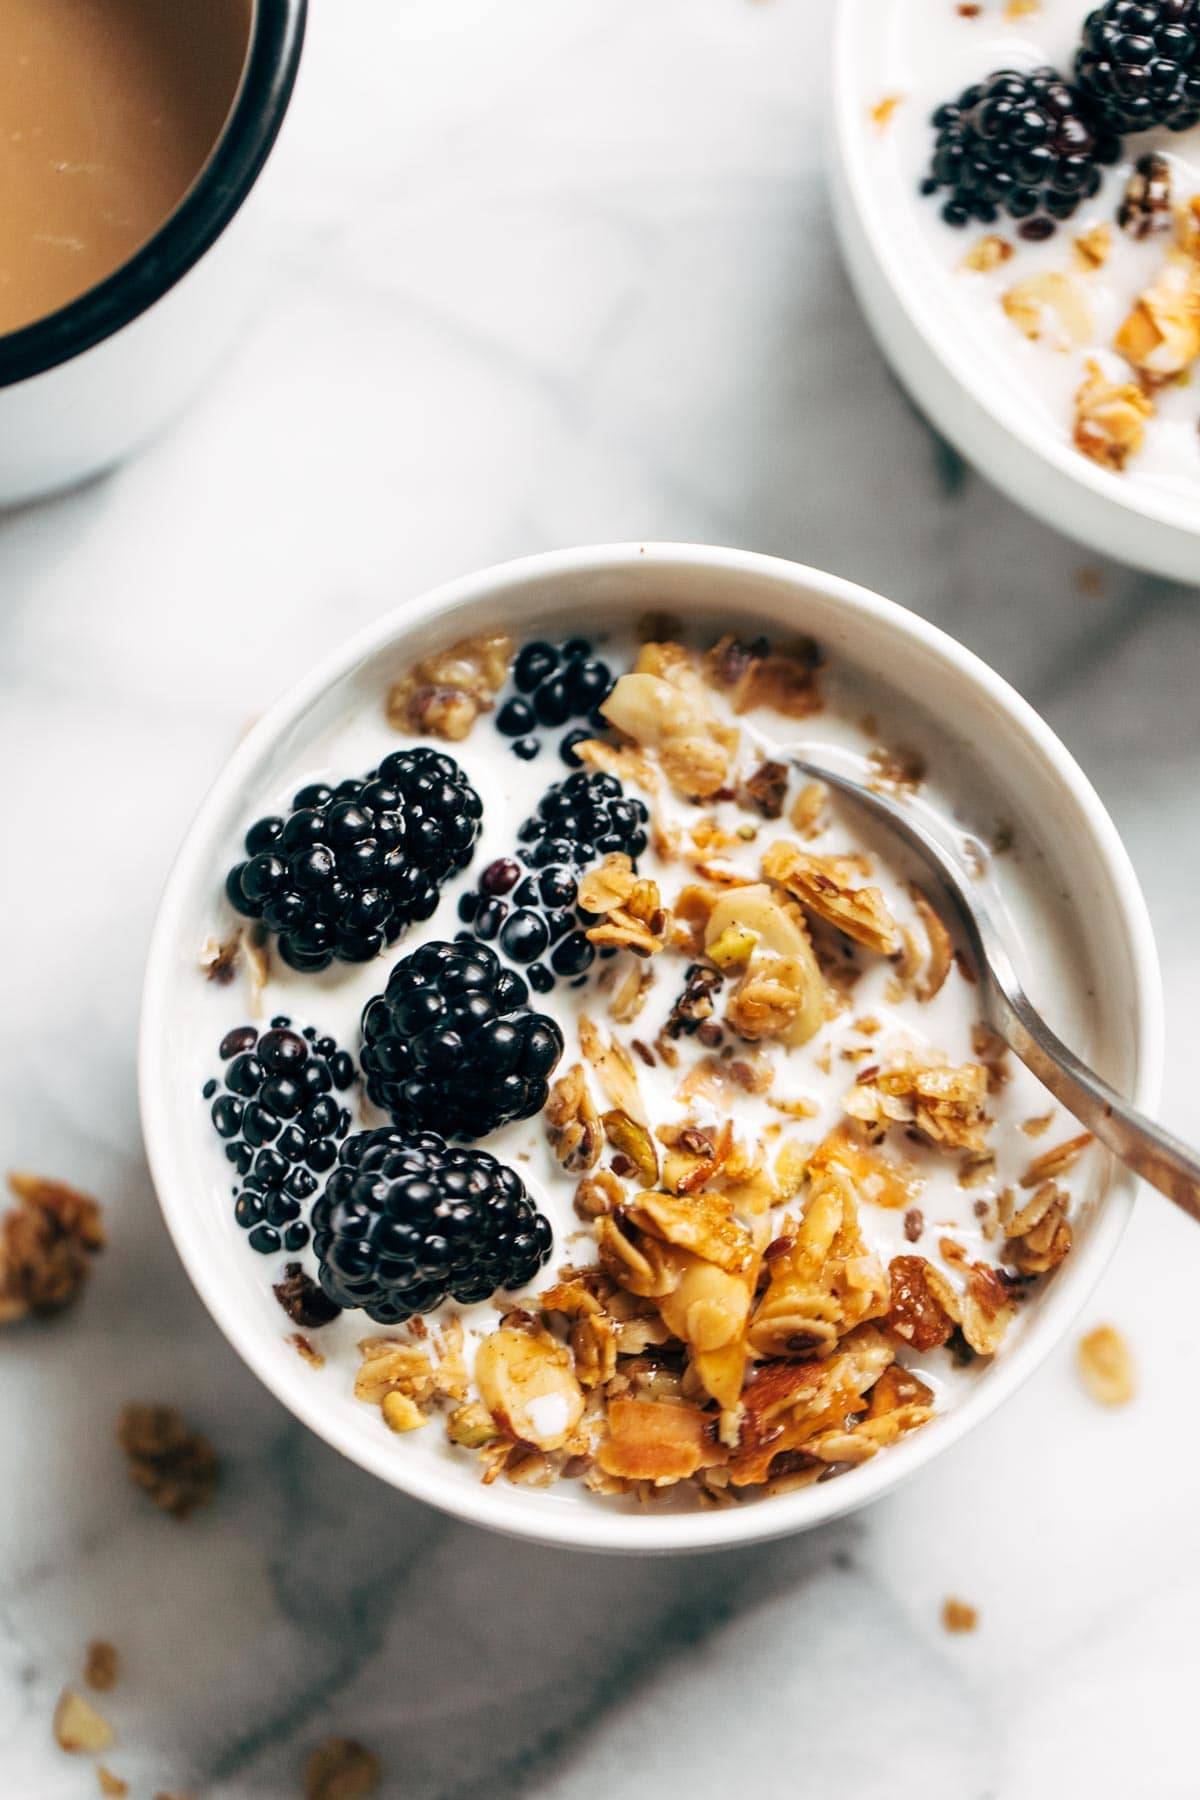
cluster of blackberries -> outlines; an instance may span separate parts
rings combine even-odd
[[[458,914],[472,937],[487,943],[494,940],[507,958],[528,968],[530,984],[539,992],[548,992],[557,976],[574,979],[586,973],[597,953],[584,932],[596,919],[577,906],[579,874],[597,859],[612,852],[623,852],[635,861],[646,849],[648,810],[640,799],[626,797],[619,779],[604,773],[579,771],[547,789],[533,815],[518,829],[518,860],[500,857],[483,871],[477,890],[461,897]]]
[[[295,969],[313,972],[338,959],[354,962],[371,960],[409,924],[430,917],[446,880],[469,863],[479,832],[483,803],[457,763],[447,755],[422,747],[393,753],[363,779],[342,781],[335,789],[317,782],[298,791],[288,816],[260,818],[245,835],[246,859],[231,868],[225,884],[229,899],[241,914],[263,921],[277,936],[281,957]]]
[[[598,710],[613,688],[613,676],[607,664],[593,657],[591,644],[579,637],[556,646],[540,640],[529,643],[519,652],[512,670],[517,694],[505,702],[496,714],[496,725],[501,734],[513,740],[512,749],[525,761],[538,755],[542,741],[534,734],[538,727],[557,728],[575,719],[588,719],[589,725],[568,731],[561,742],[560,753],[569,766],[578,766],[577,745],[605,728],[605,722]]]
[[[391,1325],[434,1309],[449,1296],[465,1305],[483,1300],[499,1289],[516,1289],[532,1279],[549,1257],[553,1235],[548,1221],[534,1206],[517,1174],[483,1150],[449,1147],[442,1136],[429,1131],[412,1133],[386,1128],[355,1135],[343,1145],[337,1165],[313,1211],[314,1245],[324,1292],[341,1308],[361,1308],[376,1322]]]
[[[990,225],[1003,212],[1018,221],[1020,234],[1033,238],[1047,236],[1100,188],[1101,165],[1116,161],[1120,153],[1120,140],[1104,127],[1092,105],[1051,67],[1025,73],[1009,70],[997,72],[938,109],[931,120],[937,134],[930,172],[922,187],[926,194],[949,190],[942,211],[946,222],[960,227],[973,220]]]
[[[1109,0],[1086,17],[1075,66],[1077,86],[1088,96],[1105,128],[1116,135],[1131,134],[1163,126],[1177,132],[1200,122],[1200,0]]]
[[[339,1098],[357,1077],[353,1061],[330,1037],[318,1037],[313,1027],[299,1033],[283,1017],[274,1019],[266,1032],[247,1024],[229,1031],[219,1044],[223,1073],[205,1084],[203,1097],[211,1102],[211,1118],[242,1184],[236,1189],[235,1216],[255,1250],[267,1255],[282,1248],[297,1251],[308,1241],[308,1227],[301,1218],[302,1205],[316,1193],[319,1176],[334,1168],[339,1143],[350,1129],[350,1114]]]
[[[1099,189],[1102,167],[1119,160],[1122,135],[1163,127],[1178,131],[1200,122],[1200,0],[1107,0],[1088,15],[1075,59],[1073,84],[1053,68],[997,71],[933,114],[936,143],[924,193],[946,192],[942,216],[951,224],[992,223],[1003,213],[1018,221],[1018,232],[1029,239],[1046,237]]]
[[[533,1116],[547,1102],[549,1078],[563,1053],[563,1038],[556,1021],[528,1008],[529,990],[521,977],[504,967],[489,946],[471,941],[431,941],[395,964],[384,992],[368,1003],[362,1019],[362,1063],[369,1094],[401,1130],[420,1131],[436,1126],[446,1138],[479,1139],[508,1122]]]

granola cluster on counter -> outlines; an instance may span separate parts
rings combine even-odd
[[[819,658],[809,645],[787,650],[726,637],[701,658],[672,640],[646,642],[601,707],[605,734],[577,745],[583,765],[615,775],[647,802],[653,875],[614,851],[583,875],[578,896],[592,944],[610,953],[581,993],[570,1044],[540,1118],[555,1168],[573,1184],[577,1228],[541,1289],[515,1303],[496,1297],[497,1322],[473,1345],[450,1309],[361,1340],[355,1394],[402,1434],[440,1419],[452,1443],[480,1458],[484,1477],[538,1485],[574,1478],[599,1495],[655,1496],[686,1488],[694,1500],[720,1504],[817,1480],[863,1462],[935,1416],[935,1357],[960,1364],[998,1351],[1031,1286],[1065,1259],[1072,1245],[1066,1173],[1090,1140],[1077,1136],[1032,1159],[1018,1183],[996,1192],[992,1102],[1007,1078],[1002,1048],[980,1024],[965,1063],[854,1010],[863,975],[886,969],[886,1002],[922,1011],[952,982],[969,983],[935,908],[860,850],[822,851],[832,821],[828,794],[764,753],[751,713],[800,721],[821,708]],[[989,1197],[974,1202],[972,1247],[922,1210],[932,1166]],[[803,1071],[833,1074],[846,1070],[839,1115],[831,1123],[804,1086]],[[916,760],[880,754],[877,775],[910,792],[923,776]],[[1025,1121],[1032,1137],[1050,1120]]]

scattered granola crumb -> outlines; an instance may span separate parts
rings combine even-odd
[[[59,1181],[16,1171],[8,1175],[8,1185],[16,1202],[0,1222],[0,1325],[11,1324],[31,1314],[45,1316],[68,1308],[79,1296],[89,1275],[89,1259],[106,1245],[100,1207],[97,1201]]]
[[[314,1369],[322,1369],[325,1365],[325,1357],[302,1332],[287,1335],[286,1341],[291,1344],[301,1358]]]
[[[1134,1397],[1136,1390],[1136,1378],[1132,1355],[1124,1336],[1112,1325],[1100,1325],[1082,1337],[1078,1347],[1078,1364],[1080,1375],[1090,1395],[1101,1404],[1112,1407],[1128,1404]]]
[[[114,1645],[104,1640],[92,1640],[87,1647],[84,1676],[87,1685],[97,1692],[108,1692],[116,1685],[119,1669],[119,1656]]]
[[[397,1390],[385,1392],[380,1403],[380,1409],[385,1422],[392,1431],[401,1434],[420,1428],[427,1422],[426,1417],[413,1399]]]
[[[1004,11],[1004,16],[1007,21],[1014,22],[1036,15],[1041,9],[1041,0],[1006,0]]]
[[[1109,226],[1103,221],[1075,237],[1074,246],[1077,264],[1084,271],[1088,272],[1104,267],[1111,253],[1112,235]]]
[[[210,1502],[219,1471],[219,1462],[207,1438],[189,1429],[176,1409],[167,1406],[131,1403],[122,1408],[117,1425],[118,1442],[128,1458],[131,1480],[145,1491],[156,1506],[176,1519],[185,1519],[196,1508]]]
[[[114,1741],[113,1730],[107,1720],[86,1700],[73,1690],[64,1688],[56,1707],[53,1720],[53,1730],[56,1741],[63,1750],[72,1753],[92,1754],[109,1748]]]
[[[332,1738],[312,1752],[305,1769],[305,1800],[357,1800],[376,1791],[380,1783],[382,1770],[379,1761],[358,1742],[341,1738]]]
[[[1055,1115],[1053,1110],[1045,1114],[1032,1117],[1022,1122],[1020,1127],[1023,1133],[1032,1138],[1037,1138],[1043,1135],[1052,1123]]]
[[[925,1222],[923,1212],[918,1207],[912,1207],[905,1212],[903,1222],[904,1232],[906,1240],[911,1243],[915,1243],[919,1241],[924,1232]]]
[[[924,757],[917,751],[901,747],[894,748],[878,745],[869,752],[868,761],[872,770],[872,778],[868,785],[877,790],[896,794],[915,793],[924,781],[927,769]]]
[[[896,111],[902,102],[904,96],[897,94],[883,96],[871,109],[871,119],[877,131],[882,132],[890,125]]]
[[[296,1325],[309,1329],[318,1329],[340,1316],[341,1309],[305,1271],[299,1262],[290,1262],[285,1265],[282,1279],[273,1285],[273,1292],[283,1310]]]
[[[942,1627],[949,1633],[960,1634],[973,1632],[977,1628],[979,1615],[975,1607],[959,1598],[952,1596],[944,1600],[941,1616]]]
[[[100,1792],[110,1800],[122,1800],[129,1792],[129,1784],[102,1765],[98,1765],[96,1771]]]
[[[970,247],[962,259],[960,266],[969,272],[988,273],[1001,266],[1016,253],[1011,241],[991,232],[983,237]]]
[[[1086,378],[1076,393],[1074,443],[1081,453],[1113,472],[1121,472],[1131,457],[1141,450],[1145,436],[1145,422],[1154,412],[1153,402],[1136,382],[1110,382],[1094,358],[1086,361]]]

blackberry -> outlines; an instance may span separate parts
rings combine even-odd
[[[590,864],[609,852],[622,851],[634,861],[646,850],[648,811],[642,800],[627,797],[618,779],[608,774],[580,771],[547,789],[535,813],[518,828],[519,856],[528,871],[522,880],[520,867],[510,859],[500,859],[483,870],[477,892],[464,894],[459,901],[459,918],[479,941],[497,942],[504,955],[521,966],[538,965],[537,992],[549,991],[556,975],[571,979],[585,974],[596,956],[584,929],[596,920],[577,905],[579,874]],[[549,949],[549,969],[542,961]]]
[[[309,1229],[301,1217],[303,1204],[317,1192],[319,1177],[334,1167],[339,1142],[350,1129],[350,1114],[338,1098],[356,1079],[354,1062],[331,1038],[304,1035],[290,1028],[290,1021],[278,1021],[262,1033],[249,1024],[226,1032],[217,1052],[225,1065],[219,1081],[204,1083],[204,1096],[211,1100],[210,1117],[242,1184],[235,1188],[235,1219],[249,1234],[253,1248],[267,1254],[284,1247],[295,1252],[308,1241]]]
[[[602,718],[596,723],[597,710],[611,691],[614,678],[608,665],[594,656],[589,641],[577,637],[557,646],[540,640],[525,645],[513,664],[513,681],[518,693],[503,704],[496,715],[497,730],[514,741],[513,751],[527,761],[537,752],[529,747],[538,741],[529,735],[537,725],[554,729],[580,717],[592,720],[591,729],[574,735],[577,742],[606,727]]]
[[[922,186],[926,194],[949,190],[941,214],[949,224],[960,227],[972,220],[991,225],[1003,211],[1019,222],[1019,234],[1033,239],[1047,236],[1100,188],[1101,166],[1118,160],[1121,142],[1102,121],[1090,101],[1049,66],[1026,73],[1005,69],[966,89],[957,101],[940,106],[931,119],[937,134],[930,172]]]
[[[355,1135],[343,1146],[338,1165],[313,1211],[314,1244],[325,1294],[341,1308],[361,1308],[378,1323],[395,1324],[438,1307],[448,1296],[466,1305],[482,1301],[500,1289],[520,1288],[534,1277],[550,1256],[553,1235],[548,1220],[536,1209],[518,1175],[484,1150],[451,1147],[435,1132],[406,1133],[388,1128]]]
[[[470,861],[480,829],[482,802],[454,759],[425,747],[391,753],[362,780],[348,779],[333,788],[317,782],[298,791],[288,816],[260,818],[245,835],[246,858],[228,872],[225,891],[236,910],[276,932],[281,956],[293,968],[308,971],[324,968],[336,958],[352,962],[371,960],[409,924],[431,916],[445,881]]]
[[[1200,0],[1107,0],[1087,17],[1075,65],[1076,81],[1108,131],[1118,134],[1140,132],[1163,126],[1178,132],[1200,122]]]
[[[553,1019],[529,1010],[527,983],[503,966],[489,946],[472,941],[451,943],[434,940],[396,963],[384,993],[371,1000],[364,1011],[362,1060],[369,1095],[401,1129],[425,1129],[436,1123],[447,1138],[479,1139],[510,1121],[534,1116],[546,1102],[549,1077],[564,1051],[562,1034]]]

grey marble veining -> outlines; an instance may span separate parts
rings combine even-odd
[[[628,1562],[537,1551],[455,1525],[383,1488],[306,1434],[257,1385],[209,1323],[167,1243],[141,1155],[133,1081],[138,981],[157,892],[187,817],[247,720],[327,648],[406,592],[504,556],[576,541],[648,536],[733,541],[832,568],[893,594],[961,636],[1022,688],[1083,760],[1123,830],[1144,881],[1168,974],[1168,1120],[1195,1135],[1200,655],[1198,596],[1094,559],[1012,508],[935,440],[895,385],[858,316],[839,265],[821,170],[826,7],[812,0],[360,0],[317,3],[303,83],[259,216],[267,299],[229,366],[192,414],[139,461],[79,493],[0,519],[0,709],[6,1029],[0,1035],[4,1162],[73,1178],[106,1200],[113,1241],[77,1314],[0,1340],[0,1792],[6,1800],[79,1800],[96,1792],[94,1772],[52,1745],[49,1716],[90,1635],[111,1636],[125,1653],[111,1765],[147,1798],[163,1787],[217,1800],[294,1796],[306,1750],[335,1730],[369,1742],[404,1800],[825,1794],[853,1800],[1022,1800],[1193,1795],[1197,1502],[1194,1231],[1148,1195],[1089,1316],[1118,1321],[1138,1350],[1143,1393],[1123,1415],[1102,1415],[1077,1389],[1069,1343],[1001,1415],[890,1499],[852,1521],[789,1543],[693,1561]],[[210,1432],[227,1465],[219,1501],[183,1527],[156,1516],[129,1487],[111,1436],[116,1407],[133,1396],[173,1400]],[[980,1606],[975,1636],[947,1638],[937,1613],[951,1591]]]

